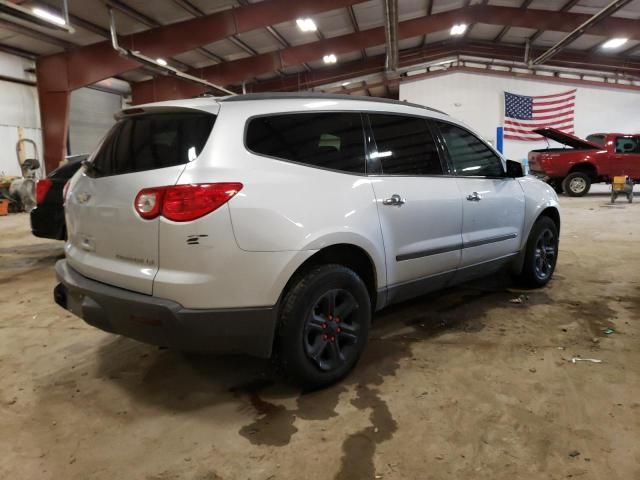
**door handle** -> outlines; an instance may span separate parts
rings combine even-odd
[[[481,195],[477,192],[473,192],[473,193],[468,195],[466,198],[469,201],[475,201],[477,202],[481,200],[482,199]]]
[[[390,198],[384,199],[382,203],[385,205],[390,206],[401,206],[406,203],[406,200],[399,195],[397,194],[393,194]]]

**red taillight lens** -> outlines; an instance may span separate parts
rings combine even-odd
[[[47,179],[42,179],[37,181],[36,186],[36,202],[39,206],[43,202],[45,198],[53,183],[51,179],[45,178]]]
[[[145,189],[138,193],[135,202],[135,208],[142,218],[151,219],[161,215],[170,220],[178,222],[184,222],[194,220],[212,212],[227,202],[241,190],[243,185],[237,182],[229,182],[227,183],[199,184],[180,185]]]
[[[152,219],[158,216],[162,209],[162,201],[167,187],[159,187],[157,188],[150,188],[141,190],[137,195],[134,204],[135,209],[140,216],[145,219]]]

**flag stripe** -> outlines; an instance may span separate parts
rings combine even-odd
[[[569,97],[557,100],[545,101],[544,102],[534,101],[533,104],[534,107],[556,105],[567,104],[571,102],[574,102],[575,98],[575,96],[570,96],[572,97]]]
[[[551,125],[547,124],[543,124],[542,126],[528,125],[523,125],[515,123],[508,123],[510,124],[505,123],[505,127],[507,124],[509,127],[509,131],[514,131],[517,129],[521,131],[521,133],[530,132],[534,129],[549,127],[552,127],[557,129],[561,129],[569,126],[573,127],[573,119]]]
[[[565,112],[559,115],[547,116],[542,118],[537,116],[535,120],[530,120],[512,119],[507,117],[505,120],[505,124],[508,124],[510,122],[514,122],[520,124],[529,124],[537,126],[562,121],[569,119],[573,120],[573,116],[571,112]]]
[[[543,95],[535,96],[534,99],[538,99],[543,98],[541,99],[550,98],[561,96],[572,93],[574,93],[578,90],[576,89],[572,89],[574,90],[571,90],[563,92],[557,94]]]
[[[563,110],[570,108],[574,109],[572,108],[576,105],[573,103],[571,103],[560,107],[556,107],[537,109],[533,109],[533,114],[540,113],[548,113],[555,112]]]
[[[526,128],[524,129],[516,127],[513,127],[508,130],[511,132],[519,133],[524,134],[531,134],[531,130]],[[565,131],[569,129],[573,129],[573,124],[571,123],[567,123],[569,124],[560,125],[552,127],[555,128],[559,130]],[[533,135],[537,135],[539,134],[535,134]]]
[[[568,133],[574,133],[574,120],[576,95],[577,89],[547,95],[533,96],[517,95],[505,92],[504,129],[504,139],[527,141],[541,141],[544,137],[532,131],[536,129],[550,127]]]

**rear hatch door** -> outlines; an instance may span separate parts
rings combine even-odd
[[[166,108],[135,108],[136,113],[122,117],[107,135],[97,151],[72,179],[66,202],[66,217],[68,232],[66,253],[69,264],[85,276],[102,282],[145,294],[152,294],[153,280],[158,269],[158,242],[159,218],[145,220],[135,211],[134,200],[142,189],[175,184],[186,164],[196,159],[209,137],[216,118],[212,111]]]

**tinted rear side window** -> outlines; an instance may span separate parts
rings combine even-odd
[[[199,155],[211,132],[216,117],[210,114],[197,112],[145,114],[120,120],[108,135],[94,159],[95,171],[96,176],[114,175],[163,168],[187,163],[193,160]]]
[[[434,139],[425,119],[414,117],[384,114],[368,114],[377,149],[372,155],[378,158],[381,164],[382,173],[389,175],[441,175],[443,170]]]
[[[352,173],[365,173],[364,141],[361,117],[360,113],[338,112],[336,113],[317,113],[281,114],[254,118],[250,120],[247,128],[246,139],[247,148],[256,153],[312,166]]]

